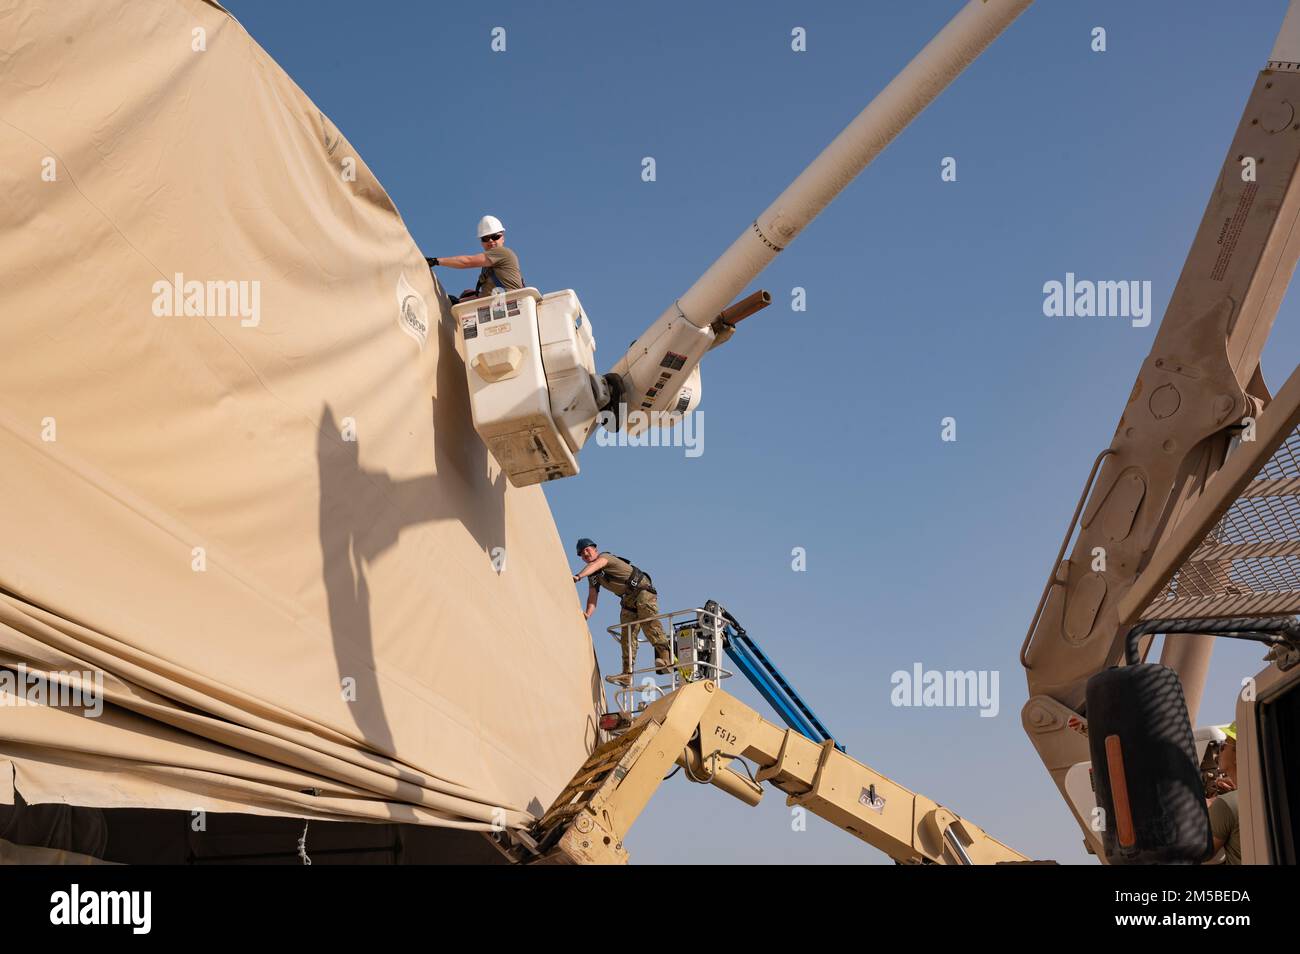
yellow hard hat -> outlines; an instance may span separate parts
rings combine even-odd
[[[1235,719],[1231,724],[1220,727],[1226,736],[1235,743],[1237,740],[1237,727]]]

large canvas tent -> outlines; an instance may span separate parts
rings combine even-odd
[[[548,804],[595,742],[600,680],[561,544],[541,489],[509,487],[473,430],[446,301],[391,201],[349,142],[223,8],[205,0],[28,0],[0,18],[0,668],[0,838],[17,805],[215,813],[472,829],[522,824]],[[102,712],[51,703],[79,672],[103,681]]]

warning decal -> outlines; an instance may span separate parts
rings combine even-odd
[[[686,360],[686,356],[669,351],[661,362],[661,366],[673,370],[681,370]]]

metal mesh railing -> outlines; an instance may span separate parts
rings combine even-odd
[[[1144,618],[1182,616],[1225,616],[1300,613],[1300,428],[1290,434],[1166,586],[1165,590],[1143,613]]]

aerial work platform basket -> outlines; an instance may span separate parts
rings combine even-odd
[[[740,672],[788,726],[818,744],[834,738],[813,710],[730,612],[711,599],[702,606],[677,610],[608,627],[607,632],[622,644],[635,640],[639,655],[640,644],[648,643],[642,625],[654,619],[662,623],[670,635],[672,665],[660,668],[657,663],[622,674],[607,676],[605,681],[614,687],[614,710],[606,727],[615,732],[632,723],[649,705],[690,683],[708,680],[718,683]],[[728,670],[721,664],[724,653],[736,671]],[[843,751],[843,746],[836,741],[835,747]]]

